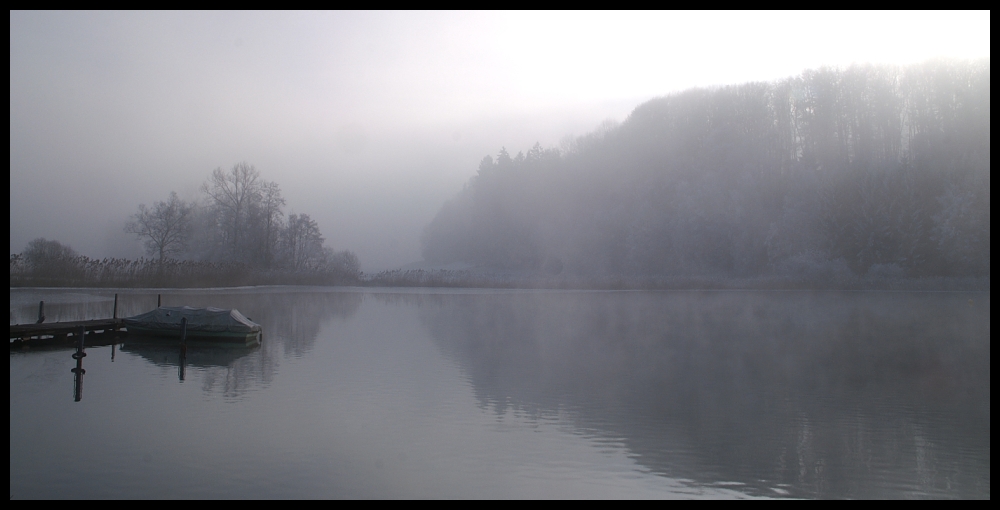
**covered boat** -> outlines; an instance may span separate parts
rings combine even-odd
[[[146,313],[123,319],[124,324],[130,336],[165,337],[180,340],[183,319],[187,319],[186,330],[186,339],[190,341],[203,341],[249,345],[261,342],[262,328],[235,309],[185,307],[161,307]]]

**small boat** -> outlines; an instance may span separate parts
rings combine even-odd
[[[182,324],[186,318],[185,338],[188,341],[197,341],[232,344],[246,346],[260,343],[262,336],[262,327],[249,319],[235,309],[185,307],[160,307],[152,311],[123,319],[124,324],[130,336],[181,339]]]

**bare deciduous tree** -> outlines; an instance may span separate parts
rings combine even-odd
[[[259,173],[254,166],[243,161],[234,165],[228,172],[224,172],[221,167],[214,170],[212,175],[202,188],[222,214],[224,240],[230,249],[232,257],[236,260],[242,260],[241,251],[246,233],[246,227],[251,205],[259,199],[261,192],[261,181],[259,177]]]
[[[178,253],[185,248],[191,228],[191,216],[192,206],[179,198],[175,192],[171,192],[167,201],[156,202],[151,208],[147,208],[145,204],[141,204],[138,211],[125,226],[125,231],[134,234],[143,239],[147,253],[151,256],[158,255],[160,262],[170,255]]]
[[[75,262],[78,257],[77,252],[70,247],[55,240],[48,240],[44,238],[36,238],[29,243],[23,253],[23,257],[36,277],[63,279],[79,277],[79,271]]]
[[[310,259],[322,256],[322,244],[324,240],[316,221],[311,219],[308,214],[291,214],[288,218],[288,223],[283,233],[283,243],[288,265],[291,269],[297,271],[305,268]]]
[[[282,213],[281,206],[285,205],[285,200],[281,195],[278,183],[262,181],[261,189],[258,202],[253,207],[254,226],[259,263],[268,268],[272,266],[276,249],[278,247]]]

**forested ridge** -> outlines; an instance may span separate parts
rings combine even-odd
[[[990,62],[986,61],[934,61],[908,67],[857,65],[844,69],[818,69],[774,83],[752,83],[676,93],[640,104],[621,124],[606,123],[560,150],[536,146],[513,157],[503,148],[496,157],[486,156],[462,191],[444,205],[423,234],[423,255],[431,263],[463,262],[496,271],[520,271],[563,278],[617,275],[634,278],[675,277],[735,278],[777,276],[822,283],[850,277],[990,277]]]

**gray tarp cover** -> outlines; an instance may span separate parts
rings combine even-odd
[[[180,331],[182,318],[187,318],[187,330],[191,332],[221,333],[225,332],[240,333],[248,333],[261,330],[260,326],[244,316],[236,309],[204,308],[185,307],[161,307],[146,313],[123,319],[126,326],[131,325],[155,330],[170,331]]]

